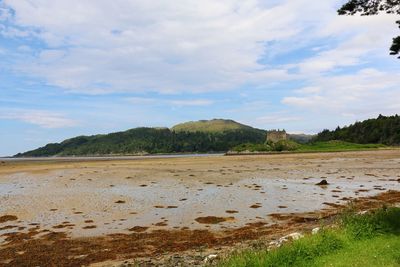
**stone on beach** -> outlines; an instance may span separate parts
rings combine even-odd
[[[210,254],[212,255],[208,255],[206,258],[205,256],[204,263],[210,263],[219,257],[217,256],[219,255],[214,254]]]
[[[316,234],[319,233],[320,229],[321,228],[317,227],[311,230],[313,231],[311,232],[313,236],[314,235]]]
[[[321,186],[328,185],[329,185],[329,184],[326,179],[321,180],[319,183],[315,184]]]

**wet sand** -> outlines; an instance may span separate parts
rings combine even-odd
[[[328,214],[353,199],[369,197],[392,190],[400,190],[400,150],[385,150],[381,151],[247,156],[219,156],[180,158],[161,158],[90,160],[0,161],[0,255],[9,257],[0,264],[16,265],[16,258],[30,260],[32,264],[39,263],[29,256],[32,250],[17,254],[22,239],[36,247],[54,242],[62,242],[61,249],[74,251],[74,247],[82,247],[83,252],[69,259],[59,259],[62,265],[72,266],[82,263],[91,263],[139,256],[154,255],[163,251],[180,251],[198,246],[230,245],[243,239],[255,239],[273,232],[260,231],[260,227],[267,229],[281,227],[291,229],[282,218],[289,217],[297,218],[297,214]],[[130,247],[135,244],[137,249],[116,249],[112,245],[115,240]],[[327,179],[329,186],[316,186],[322,179]],[[148,240],[145,246],[137,244],[139,240]],[[160,242],[160,237],[171,243]],[[107,249],[108,253],[104,253],[100,249]],[[71,248],[62,248],[69,244]],[[255,234],[251,229],[258,229]]]

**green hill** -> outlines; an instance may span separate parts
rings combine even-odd
[[[308,143],[310,141],[315,137],[315,135],[303,134],[288,134],[288,137],[289,139],[302,144]]]
[[[121,132],[112,133],[104,135],[80,136],[68,139],[60,143],[53,143],[37,149],[23,153],[19,153],[14,157],[33,157],[56,156],[76,156],[99,155],[125,155],[155,153],[183,153],[206,152],[225,152],[238,145],[244,143],[263,143],[265,140],[265,131],[246,126],[233,121],[223,120],[212,120],[210,124],[207,128],[207,123],[201,123],[203,128],[196,128],[190,123],[192,129],[186,130],[178,127],[178,129],[158,128],[136,128]],[[203,129],[214,129],[207,131]],[[225,124],[226,127],[220,127]]]
[[[397,114],[393,116],[384,116],[380,115],[375,119],[369,119],[361,122],[357,122],[351,125],[342,128],[338,127],[334,131],[326,130],[319,133],[312,141],[323,141],[338,140],[355,143],[364,144],[375,144],[396,145],[400,145],[400,118]]]
[[[232,120],[216,119],[211,119],[213,120],[208,120],[192,121],[184,123],[179,124],[172,127],[172,130],[178,132],[186,131],[187,132],[221,132],[233,130],[258,130],[249,126],[241,124],[237,122]]]

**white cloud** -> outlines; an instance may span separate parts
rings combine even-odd
[[[267,83],[296,78],[283,67],[261,65],[258,61],[261,57],[270,52],[269,42],[296,39],[306,31],[310,32],[326,24],[325,19],[313,14],[324,12],[335,14],[338,0],[312,2],[311,6],[307,0],[289,0],[267,4],[263,1],[251,0],[244,1],[238,0],[173,1],[161,0],[157,1],[121,0],[108,1],[104,0],[56,0],[52,1],[40,0],[33,1],[23,0],[18,1],[7,0],[3,2],[16,12],[13,21],[16,26],[28,29],[50,47],[29,59],[25,58],[18,67],[19,71],[44,79],[49,84],[58,86],[69,90],[94,94],[114,92],[133,92],[154,91],[163,93],[184,92],[199,92],[231,89],[247,83]],[[292,47],[285,47],[286,51]]]
[[[396,106],[392,97],[397,94],[387,82],[393,79],[393,74],[340,74],[345,69],[351,67],[353,72],[366,63],[387,57],[391,38],[399,31],[394,23],[396,17],[383,15],[370,17],[338,16],[335,10],[344,2],[340,0],[312,1],[308,0],[285,0],[268,2],[259,0],[184,1],[98,0],[50,0],[5,0],[0,6],[7,14],[7,26],[0,24],[3,35],[36,38],[46,44],[41,48],[23,49],[24,53],[14,70],[39,78],[47,84],[54,85],[70,91],[91,94],[101,94],[119,92],[155,92],[162,94],[209,92],[238,88],[244,85],[259,91],[270,87],[279,90],[286,81],[299,81],[300,89],[287,94],[282,103],[294,107],[315,110],[323,102],[322,110],[343,109],[343,114],[353,114],[356,108],[364,110],[377,100],[362,94],[366,93],[378,97],[381,92],[385,98],[385,108]],[[131,98],[130,102],[137,105],[182,107],[191,106],[205,107],[214,104],[212,98],[183,100],[179,98],[168,100],[158,98]],[[270,59],[306,47],[313,53],[299,58],[289,59],[286,64],[270,63]],[[262,105],[246,105],[237,112],[256,114],[266,108]],[[274,102],[266,92],[260,101]],[[368,75],[379,80],[366,79]],[[266,121],[275,119],[265,116]],[[298,117],[288,115],[289,119]]]
[[[142,105],[155,104],[159,103],[159,100],[155,98],[136,97],[135,97],[131,97],[127,99],[130,103],[138,105]]]
[[[0,21],[4,21],[9,20],[7,19],[11,18],[11,15],[10,10],[6,8],[0,3]]]
[[[32,52],[32,48],[26,45],[20,45],[22,46],[18,46],[17,49],[19,52],[25,53]]]
[[[305,59],[297,64],[293,64],[299,71],[298,75],[304,77],[301,79],[306,85],[287,94],[280,102],[291,108],[294,108],[293,112],[302,112],[312,119],[310,125],[324,124],[346,122],[374,117],[380,114],[394,114],[400,111],[400,106],[397,100],[400,95],[398,88],[400,80],[397,74],[398,68],[375,65],[397,60],[389,54],[389,48],[392,37],[398,35],[398,30],[395,25],[396,16],[390,15],[380,15],[378,16],[337,16],[331,20],[315,34],[319,36],[336,40],[337,44],[329,48],[318,48],[315,55]]]
[[[290,116],[283,114],[271,114],[273,115],[264,116],[256,118],[255,120],[257,124],[263,124],[267,125],[272,124],[277,124],[290,122],[301,121],[302,119],[301,117],[297,116]]]
[[[0,35],[1,35],[7,38],[21,38],[30,37],[32,34],[32,32],[28,30],[22,30],[18,28],[14,27],[9,27],[0,24]]]
[[[47,111],[37,110],[4,110],[0,112],[0,119],[16,120],[39,126],[43,128],[53,129],[54,128],[68,128],[73,127],[78,125],[77,121],[67,118],[61,114],[51,112]]]
[[[210,100],[204,99],[195,99],[193,100],[175,100],[168,102],[171,103],[172,105],[179,106],[208,106],[213,104],[215,102]]]
[[[307,86],[309,87],[304,87],[295,91],[297,93],[302,93],[306,94],[315,93],[319,93],[321,90],[321,88],[316,86]]]
[[[295,106],[302,107],[311,107],[316,106],[323,105],[323,101],[324,99],[320,96],[316,96],[312,95],[314,96],[300,97],[285,97],[282,101],[282,103]]]
[[[135,97],[131,97],[127,99],[130,103],[138,105],[146,105],[171,106],[175,107],[200,106],[207,106],[211,105],[215,102],[214,101],[207,99],[188,99],[184,100],[182,99],[180,100],[176,99],[168,100],[157,98]]]
[[[396,73],[382,72],[375,69],[363,69],[354,74],[339,75],[333,76],[324,76],[318,77],[313,80],[314,85],[321,89],[315,92],[309,92],[298,89],[297,95],[284,97],[281,103],[291,106],[296,107],[314,112],[319,116],[323,114],[335,114],[338,116],[347,117],[352,116],[356,118],[366,118],[375,116],[380,113],[392,114],[400,111],[400,105],[397,99],[400,99],[400,92],[397,87],[400,83],[400,78]]]
[[[325,28],[320,29],[316,34],[322,37],[326,37],[337,36],[345,39],[332,49],[324,50],[298,64],[301,73],[305,75],[316,75],[339,68],[358,65],[378,56],[382,57],[389,56],[388,48],[392,37],[399,32],[394,23],[397,17],[393,15],[380,15],[378,16],[338,16],[329,21]]]

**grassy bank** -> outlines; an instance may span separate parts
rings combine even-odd
[[[380,144],[360,144],[352,143],[341,141],[328,141],[326,142],[316,142],[308,144],[303,144],[298,147],[297,151],[302,152],[322,152],[347,151],[366,150],[383,148],[387,147],[387,146]]]
[[[329,152],[352,151],[371,150],[385,148],[390,148],[386,146],[381,144],[361,144],[351,143],[343,141],[336,141],[316,142],[304,144],[300,144],[290,140],[286,140],[284,141],[280,141],[276,143],[262,144],[252,144],[248,143],[237,146],[232,149],[233,152],[244,153],[250,152],[251,153],[257,153],[280,152],[284,151],[297,152]]]
[[[337,223],[337,227],[331,227],[321,230],[317,235],[309,235],[301,239],[285,245],[281,247],[270,251],[264,250],[250,250],[234,254],[217,265],[221,267],[280,266],[372,266],[400,266],[400,208],[382,208],[382,209],[362,215],[358,215],[352,212],[348,212],[341,217]]]

